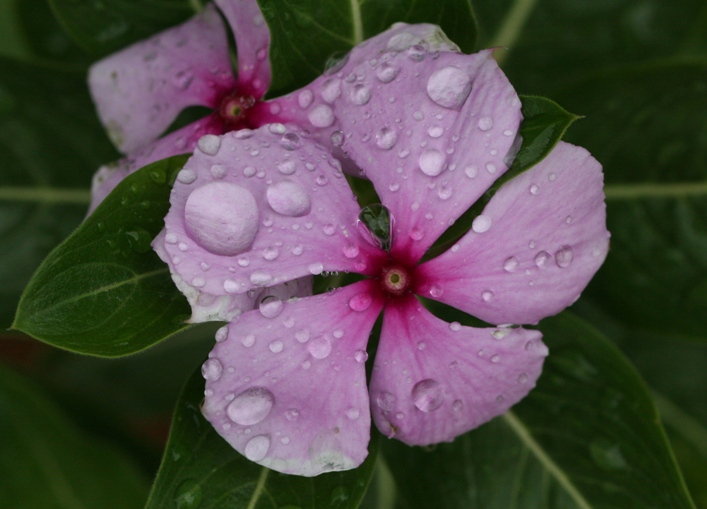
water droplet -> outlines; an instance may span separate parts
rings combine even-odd
[[[466,100],[471,90],[471,78],[462,70],[456,67],[445,67],[434,72],[430,77],[427,84],[427,92],[431,100],[442,107],[459,110]]]
[[[332,347],[330,342],[327,338],[323,336],[319,336],[313,340],[309,343],[308,350],[312,356],[316,359],[325,359],[331,353]]]
[[[235,184],[223,182],[211,182],[193,191],[186,200],[184,215],[187,234],[202,247],[212,253],[224,256],[233,256],[250,248],[258,231],[258,220],[259,216],[258,207],[254,197],[248,190]]]
[[[428,135],[433,138],[439,138],[444,133],[444,129],[442,127],[438,126],[431,126],[428,130]]]
[[[330,137],[330,140],[333,146],[337,147],[341,147],[343,145],[344,141],[344,134],[342,131],[338,130],[332,133]]]
[[[518,383],[523,384],[525,384],[528,380],[528,375],[525,373],[521,373],[518,377]]]
[[[293,421],[297,420],[297,419],[299,415],[299,411],[298,410],[294,408],[290,408],[285,412],[285,416],[287,420],[292,422]]]
[[[203,136],[199,139],[197,143],[197,147],[206,155],[215,156],[218,152],[220,148],[221,144],[221,139],[219,136],[208,134]]]
[[[245,426],[254,425],[263,421],[269,414],[274,404],[274,396],[269,390],[263,387],[252,387],[242,392],[235,397],[227,407],[227,414],[230,419],[237,424]]]
[[[197,480],[193,479],[187,479],[179,484],[179,485],[175,492],[175,501],[177,509],[197,509],[202,501],[203,495],[201,486]]]
[[[427,413],[436,410],[441,407],[444,401],[444,393],[443,388],[437,381],[430,379],[424,379],[414,385],[411,392],[414,405],[420,410]]]
[[[244,347],[248,348],[252,347],[255,343],[256,339],[255,335],[251,334],[246,335],[241,338],[241,343]]]
[[[330,76],[338,72],[348,63],[349,59],[349,53],[342,51],[336,51],[330,55],[325,64],[324,75]]]
[[[460,323],[455,321],[456,322],[451,322],[449,325],[450,330],[454,331],[458,331],[461,329],[461,325]]]
[[[376,135],[376,143],[378,147],[385,150],[389,150],[394,146],[397,141],[397,134],[392,128],[388,127],[384,127],[378,131]]]
[[[461,400],[457,399],[452,404],[452,410],[456,412],[460,412],[463,408],[463,403]]]
[[[474,165],[470,165],[465,168],[465,174],[466,174],[468,178],[473,179],[477,176],[478,172],[478,168]]]
[[[359,214],[357,226],[364,239],[371,244],[382,249],[389,249],[392,241],[391,236],[392,228],[394,220],[387,208],[379,204],[373,204],[362,208]]]
[[[431,177],[439,175],[445,168],[446,156],[441,151],[434,149],[427,149],[419,157],[418,164],[423,173]]]
[[[556,173],[552,172],[548,175],[548,180],[552,182],[553,181],[555,181],[557,177]]]
[[[312,103],[314,98],[314,94],[311,90],[305,89],[298,95],[298,103],[301,108],[304,109],[308,108]]]
[[[511,256],[505,260],[503,267],[506,272],[513,272],[518,268],[519,262],[517,258],[513,256]]]
[[[330,78],[325,81],[322,85],[321,94],[323,100],[328,103],[333,103],[341,94],[341,81],[337,78]]]
[[[354,244],[349,244],[342,248],[342,249],[344,256],[349,259],[353,259],[356,258],[359,254],[359,247]]]
[[[250,277],[250,282],[257,286],[264,286],[271,282],[273,279],[272,275],[265,271],[257,270],[252,273]]]
[[[268,452],[270,445],[270,437],[266,435],[259,435],[249,440],[244,449],[244,454],[249,460],[257,462],[265,458]]]
[[[479,118],[478,125],[479,129],[483,131],[489,131],[493,126],[493,119],[490,117],[486,116]]]
[[[186,90],[190,85],[194,79],[194,75],[190,72],[185,70],[179,72],[175,75],[173,80],[175,87],[176,87],[182,90]]]
[[[271,208],[276,212],[282,215],[290,217],[300,217],[309,214],[311,207],[310,197],[306,190],[300,183],[290,179],[284,179],[269,186],[266,191],[266,199]]]
[[[530,186],[529,190],[532,195],[537,195],[539,192],[539,186],[536,184],[534,184]]]
[[[435,284],[430,287],[429,292],[430,296],[434,298],[438,298],[442,296],[443,294],[443,290],[440,286]]]
[[[395,399],[394,395],[386,391],[383,391],[377,396],[376,401],[378,407],[385,412],[391,411],[394,407]]]
[[[293,151],[297,149],[301,146],[301,142],[300,138],[297,134],[293,133],[286,133],[281,137],[280,143],[284,148],[288,150]]]
[[[201,373],[205,380],[210,381],[217,381],[221,376],[223,371],[223,367],[221,363],[218,359],[214,358],[210,358],[202,364]]]
[[[324,104],[321,104],[314,107],[308,114],[308,118],[311,124],[316,127],[323,128],[330,127],[334,123],[335,119],[333,111],[329,106]]]
[[[275,340],[269,344],[269,350],[273,353],[279,353],[283,351],[284,347],[284,346],[283,342],[279,340]]]
[[[494,354],[491,358],[491,362],[496,363],[498,363],[500,360],[500,356],[498,354]]]
[[[289,175],[293,174],[296,170],[296,166],[295,162],[291,160],[287,160],[279,164],[278,167],[279,172],[285,175]]]
[[[379,67],[376,72],[377,78],[383,83],[388,83],[395,79],[399,73],[399,69],[387,62],[383,62]]]
[[[494,293],[493,292],[489,290],[486,290],[482,292],[481,296],[484,302],[489,302],[493,299],[494,295]]]
[[[495,165],[494,164],[489,162],[485,166],[489,174],[493,174],[495,173],[497,169]]]
[[[215,334],[215,338],[216,342],[222,342],[228,337],[229,329],[227,325],[225,325],[217,330]]]
[[[352,310],[360,312],[364,311],[369,308],[372,302],[372,299],[370,295],[366,293],[362,293],[353,296],[349,301],[349,306]]]
[[[301,343],[304,343],[308,341],[310,337],[310,335],[308,331],[303,329],[296,332],[295,335],[296,340]]]
[[[360,414],[359,410],[355,408],[350,408],[345,411],[346,415],[350,420],[354,420],[358,418]]]
[[[364,85],[360,84],[355,84],[352,88],[350,92],[350,99],[353,104],[361,106],[367,104],[370,100],[371,96],[371,92],[369,88]]]
[[[283,302],[278,298],[274,296],[270,295],[263,298],[259,305],[259,310],[262,316],[266,318],[273,318],[277,316],[282,312],[283,308]]]
[[[322,263],[316,262],[309,265],[308,269],[311,275],[318,275],[322,273],[324,269],[324,267]]]
[[[192,183],[196,180],[197,176],[196,176],[195,172],[190,169],[182,169],[177,176],[177,180],[182,183],[187,185]]]
[[[355,351],[354,357],[356,361],[357,362],[362,364],[365,363],[368,358],[368,353],[364,350],[359,350],[361,349]]]
[[[450,198],[452,194],[452,189],[450,186],[442,185],[444,186],[439,187],[437,194],[441,200],[446,200]]]
[[[573,260],[573,249],[569,246],[564,246],[555,253],[555,259],[558,266],[562,268],[566,268],[569,267]]]
[[[491,217],[483,214],[478,216],[473,220],[472,225],[472,230],[477,233],[483,233],[489,230],[491,226],[492,222]]]
[[[541,251],[536,254],[536,255],[534,259],[535,263],[538,268],[543,268],[547,267],[549,262],[551,258],[551,255],[545,251]]]

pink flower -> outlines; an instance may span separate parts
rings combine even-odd
[[[203,413],[232,446],[253,461],[282,472],[308,476],[357,467],[367,455],[371,418],[385,435],[416,445],[448,441],[506,411],[534,387],[547,352],[539,331],[509,325],[534,323],[571,305],[602,263],[608,248],[601,166],[584,149],[561,142],[542,162],[504,185],[475,219],[471,230],[442,255],[420,264],[423,254],[508,168],[521,120],[520,101],[488,50],[471,56],[458,53],[429,25],[399,25],[355,48],[340,70],[281,100],[282,115],[303,126],[306,118],[315,129],[313,134],[277,123],[257,129],[203,137],[176,182],[164,233],[152,244],[176,277],[213,296],[235,296],[326,271],[359,273],[365,279],[325,294],[284,301],[275,297],[262,298],[259,309],[244,313],[216,333],[216,344],[203,368],[206,385]],[[390,250],[384,249],[358,220],[360,209],[331,150],[310,137],[330,143],[366,173],[392,217]],[[498,327],[474,328],[442,321],[422,306],[416,295],[447,303]],[[367,342],[375,321],[383,311],[382,329],[370,380],[366,381]]]
[[[197,140],[205,134],[219,134],[246,127],[255,127],[277,120],[277,107],[260,102],[271,81],[268,56],[270,33],[255,0],[214,0],[233,30],[238,48],[238,76],[233,76],[226,28],[216,8],[210,4],[199,14],[182,24],[129,47],[94,64],[89,71],[89,85],[100,117],[116,147],[128,157],[116,163],[102,167],[94,178],[92,211],[124,177],[145,165],[163,158],[193,151]],[[185,127],[159,138],[185,107],[197,105],[212,108],[213,113]]]

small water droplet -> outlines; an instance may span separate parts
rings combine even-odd
[[[503,267],[506,272],[513,272],[518,268],[519,262],[517,258],[513,256],[511,256],[504,261]]]
[[[548,180],[552,182],[556,180],[557,176],[556,173],[552,172],[548,175]]]
[[[299,415],[299,411],[298,410],[294,408],[290,408],[285,412],[285,416],[287,420],[292,422],[297,420]]]
[[[538,268],[543,268],[547,267],[549,262],[551,259],[551,255],[545,251],[541,251],[536,254],[534,259],[535,263]]]
[[[310,264],[308,268],[310,274],[314,275],[318,275],[322,273],[324,269],[323,263],[315,262],[311,264]]]
[[[328,103],[333,103],[341,94],[341,81],[337,78],[330,78],[323,82],[320,93],[324,101]]]
[[[254,425],[263,421],[269,414],[274,404],[275,399],[273,395],[267,388],[261,387],[252,387],[245,390],[236,396],[227,407],[227,414],[230,419],[237,424],[245,426]]]
[[[182,183],[187,185],[193,183],[197,177],[194,171],[190,169],[182,169],[177,176],[177,180]]]
[[[274,296],[267,296],[263,298],[259,305],[259,309],[262,316],[266,318],[273,318],[277,316],[282,312],[283,308],[283,302],[278,298]]]
[[[343,145],[344,141],[344,134],[342,131],[338,130],[332,133],[330,137],[330,140],[333,146],[337,147],[341,147]]]
[[[246,335],[241,338],[241,343],[244,347],[248,348],[252,347],[255,343],[256,339],[255,335],[251,334]]]
[[[478,216],[473,220],[472,225],[472,230],[477,233],[483,233],[489,230],[491,226],[492,222],[491,217],[483,214]]]
[[[482,292],[481,296],[483,301],[485,302],[489,302],[493,299],[494,295],[494,293],[493,292],[489,290],[486,290]]]
[[[297,134],[293,133],[287,133],[282,136],[280,143],[286,150],[293,151],[297,149],[301,146],[301,139]]]
[[[430,287],[429,292],[430,296],[436,299],[437,298],[441,297],[443,294],[443,289],[438,285],[435,284]]]
[[[354,244],[349,244],[342,248],[342,249],[344,256],[349,259],[353,259],[356,258],[359,254],[359,247]]]
[[[496,363],[498,363],[500,360],[500,356],[497,354],[493,354],[495,355],[491,356],[491,362]]]
[[[452,410],[456,412],[460,412],[463,408],[463,403],[461,400],[457,399],[452,404]]]
[[[472,88],[471,79],[467,73],[456,67],[445,67],[434,72],[428,80],[427,87],[427,92],[431,100],[442,107],[459,110],[466,100]]]
[[[206,155],[215,156],[218,152],[220,148],[221,144],[221,139],[219,136],[208,134],[203,136],[199,139],[197,143],[197,147]]]
[[[274,211],[282,215],[290,217],[300,217],[309,214],[311,207],[310,197],[306,190],[300,183],[290,179],[283,179],[269,186],[266,191],[267,202]]]
[[[372,302],[372,299],[370,295],[366,293],[361,293],[353,296],[349,301],[349,306],[352,310],[360,312],[364,311],[369,308]]]
[[[530,186],[529,190],[532,195],[537,195],[539,192],[539,186],[536,184],[534,184]]]
[[[436,410],[442,406],[445,398],[443,388],[440,383],[432,379],[425,379],[418,382],[413,386],[411,393],[414,405],[420,410],[427,413]]]
[[[319,336],[311,341],[308,346],[308,350],[311,355],[316,359],[324,359],[330,355],[332,348],[331,343],[328,338],[323,336]]]
[[[451,322],[449,325],[450,330],[454,331],[458,331],[461,329],[461,325],[460,323],[455,321],[456,322]]]
[[[393,408],[395,403],[395,399],[394,395],[386,391],[383,391],[377,396],[376,401],[378,407],[385,412],[390,412]]]
[[[221,376],[223,371],[223,367],[221,363],[218,359],[214,358],[210,358],[202,364],[201,373],[205,380],[210,381],[217,381]]]
[[[383,83],[388,83],[395,79],[399,73],[399,68],[396,67],[387,62],[383,62],[379,67],[376,72],[377,78]]]
[[[358,418],[360,414],[359,410],[353,407],[346,410],[346,415],[350,420],[354,420]]]
[[[378,131],[376,135],[376,143],[378,147],[385,150],[389,150],[394,146],[397,141],[397,134],[392,128],[388,127],[384,127]]]
[[[229,331],[229,327],[226,325],[217,330],[215,334],[215,338],[216,342],[223,342],[228,336]]]
[[[421,171],[425,174],[432,177],[437,176],[445,169],[446,157],[441,151],[434,149],[427,149],[419,156],[418,163]]]
[[[573,249],[569,246],[564,246],[556,252],[555,257],[556,262],[558,266],[562,268],[566,268],[570,266],[573,260]]]
[[[288,160],[278,164],[278,168],[279,172],[285,175],[289,175],[293,174],[296,170],[296,166],[295,162],[291,160]]]
[[[265,458],[268,452],[270,445],[270,437],[266,435],[259,435],[249,440],[244,449],[244,454],[249,460],[257,462]]]
[[[602,437],[592,440],[589,447],[590,455],[597,465],[606,470],[616,470],[625,469],[627,465],[626,461],[621,451],[620,445]]]
[[[314,98],[314,93],[310,90],[306,89],[299,93],[298,98],[298,103],[301,108],[304,109],[308,108],[312,103]]]
[[[518,377],[518,383],[523,384],[525,384],[528,380],[528,375],[525,373],[521,373]]]
[[[474,165],[470,165],[465,168],[465,174],[466,174],[468,178],[473,179],[477,176],[478,172],[478,168]]]

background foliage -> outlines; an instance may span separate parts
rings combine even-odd
[[[86,69],[98,58],[189,17],[200,6],[196,0],[3,0],[0,4],[0,326],[0,479],[0,507],[143,507],[149,498],[148,507],[356,507],[371,480],[362,508],[417,508],[444,500],[445,507],[510,508],[707,508],[707,161],[707,3],[703,0],[463,0],[415,1],[259,0],[273,34],[272,59],[275,79],[271,95],[299,87],[320,73],[331,53],[340,53],[397,21],[437,23],[466,51],[502,45],[496,56],[519,93],[551,97],[570,112],[586,117],[569,126],[565,140],[587,147],[604,165],[612,246],[607,261],[571,312],[540,323],[552,351],[537,390],[508,414],[450,443],[422,451],[382,439],[381,451],[356,472],[311,480],[292,480],[250,465],[222,444],[198,416],[199,376],[180,390],[211,348],[213,325],[191,328],[137,355],[114,360],[75,355],[39,342],[15,330],[8,332],[22,292],[43,259],[81,224],[87,208],[91,176],[97,167],[118,157],[99,125],[85,85]],[[57,335],[56,346],[104,356],[118,356],[143,349],[182,328],[166,318],[156,333],[135,344],[130,327],[88,349],[86,323]],[[155,228],[153,214],[116,217],[120,229],[128,266],[156,264],[139,240]],[[77,253],[98,235],[98,225],[87,221],[61,248]],[[174,307],[174,317],[184,312],[178,296],[165,287],[158,290]],[[93,319],[100,321],[111,304],[92,300]],[[151,202],[165,202],[156,185]],[[294,495],[308,490],[318,495],[309,499]],[[34,282],[35,293],[41,297],[44,285]],[[229,492],[218,487],[235,478]],[[128,184],[115,200],[132,192]],[[175,428],[167,432],[175,408]]]

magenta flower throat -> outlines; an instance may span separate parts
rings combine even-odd
[[[284,301],[270,294],[260,301],[259,309],[240,314],[216,334],[217,343],[203,367],[206,386],[203,413],[227,442],[251,460],[281,472],[310,476],[359,466],[366,456],[372,418],[385,435],[415,445],[448,441],[508,410],[534,387],[547,352],[539,332],[511,325],[534,324],[573,303],[605,258],[608,247],[601,166],[583,149],[561,142],[541,163],[502,186],[462,238],[443,254],[420,264],[424,252],[509,168],[521,119],[520,101],[488,50],[474,55],[459,54],[435,27],[400,25],[356,47],[342,67],[280,101],[282,123],[201,138],[175,185],[164,231],[153,245],[177,279],[196,292],[229,298],[327,271],[360,273],[366,279],[325,294]],[[360,208],[333,153],[364,172],[392,217],[388,246],[359,223]],[[424,308],[416,295],[451,305],[497,327],[473,328],[440,320]],[[370,380],[366,381],[367,343],[375,321],[383,312],[382,330]]]

